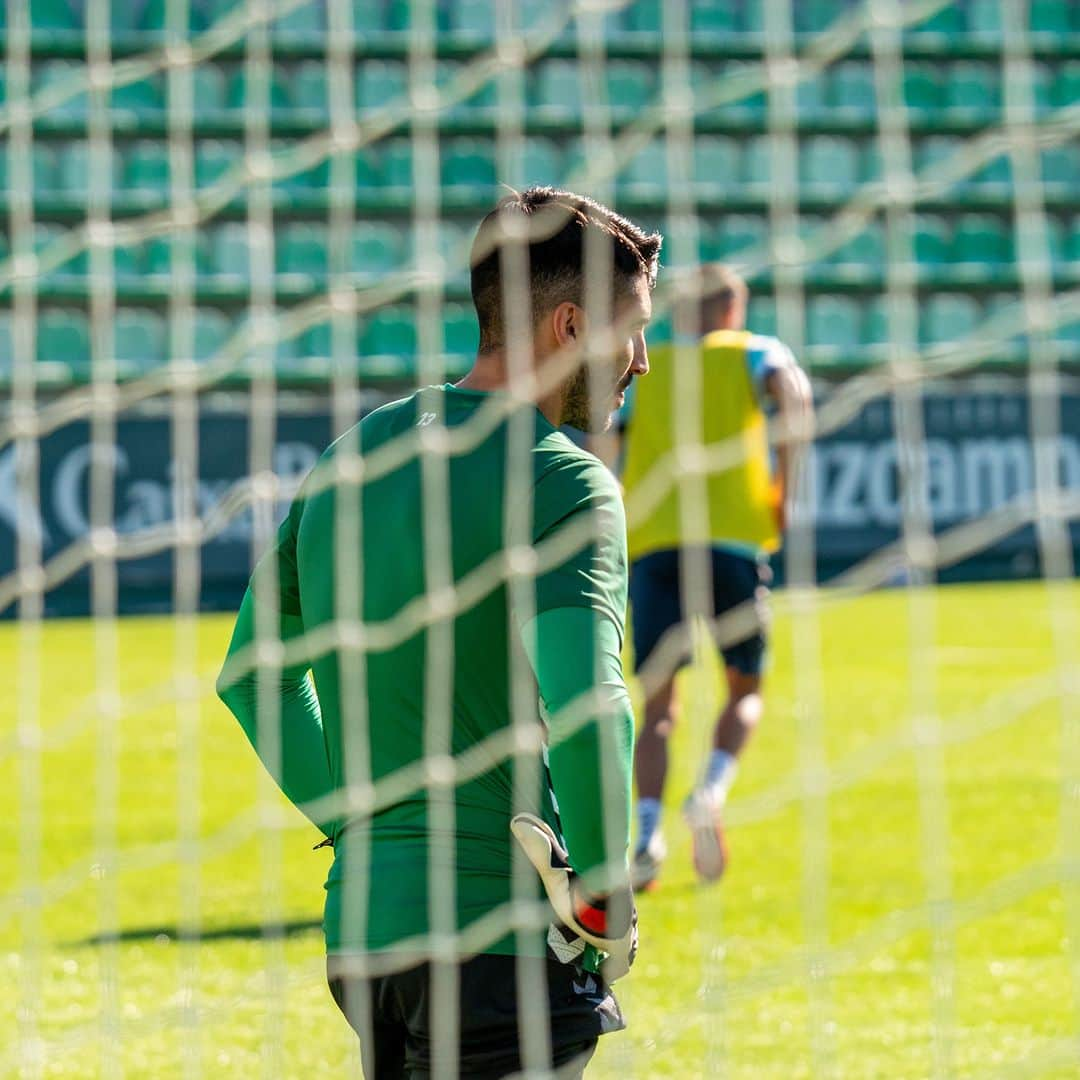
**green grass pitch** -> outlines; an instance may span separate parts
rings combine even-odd
[[[1065,656],[1073,682],[1063,679],[1054,648],[1076,649],[1080,588],[1035,583],[819,596],[809,613],[778,596],[766,716],[731,796],[729,874],[719,888],[697,887],[676,809],[696,771],[718,690],[716,662],[706,658],[683,677],[688,711],[675,737],[666,829],[673,850],[661,888],[641,900],[641,952],[622,994],[630,1031],[604,1040],[592,1076],[778,1078],[813,1077],[1076,1076],[1080,1050],[1080,747],[1075,650]],[[9,684],[0,712],[0,1077],[359,1076],[355,1048],[323,985],[319,920],[328,852],[311,852],[312,831],[296,816],[283,831],[259,829],[260,812],[281,812],[249,748],[210,688],[230,630],[228,618],[124,619],[111,631],[86,621],[56,621],[22,634],[11,622],[0,627]],[[96,684],[115,648],[118,686]],[[203,683],[175,683],[192,655]],[[266,939],[258,929],[265,920],[283,922],[288,932]],[[186,940],[182,927],[197,918],[201,939]]]

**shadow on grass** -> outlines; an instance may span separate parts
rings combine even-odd
[[[321,930],[322,922],[317,919],[305,919],[276,923],[255,923],[203,928],[171,926],[143,927],[119,930],[112,933],[101,933],[63,943],[67,947],[99,946],[114,943],[129,943],[145,941],[152,941],[163,944],[171,942],[204,942],[233,939],[270,940],[285,938]]]

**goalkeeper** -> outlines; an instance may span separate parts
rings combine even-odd
[[[648,372],[644,338],[661,239],[585,197],[538,187],[506,198],[481,222],[471,255],[471,285],[481,333],[476,365],[458,385],[430,386],[373,412],[329,448],[294,503],[272,550],[257,566],[239,613],[218,690],[286,795],[305,810],[334,846],[324,917],[330,990],[359,1037],[367,1077],[418,1076],[446,1067],[462,1075],[493,1078],[540,1066],[579,1077],[601,1034],[625,1026],[608,983],[629,967],[637,941],[627,864],[633,721],[620,661],[627,587],[625,521],[617,484],[601,463],[557,430],[561,424],[603,429],[634,376]],[[585,250],[603,266],[611,290],[589,288],[609,316],[599,325],[585,304]],[[523,1033],[546,1028],[549,1061],[523,1060]],[[526,999],[530,965],[547,986],[547,1000]],[[515,537],[534,545],[536,560],[509,557],[506,547]],[[603,330],[604,350],[585,357],[585,341]],[[285,653],[259,650],[260,638],[281,639]],[[518,691],[530,666],[536,682],[531,699]],[[511,362],[523,357],[528,379],[511,380]],[[548,737],[517,740],[524,703],[527,732]],[[447,961],[456,993],[445,990]]]

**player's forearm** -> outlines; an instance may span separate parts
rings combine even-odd
[[[234,715],[264,765],[284,793],[328,836],[332,835],[336,821],[325,814],[311,814],[308,805],[324,800],[334,790],[325,746],[319,702],[304,665],[267,669],[260,669],[237,658],[255,642],[255,598],[249,588],[240,609],[226,660],[217,683],[218,695]],[[282,613],[280,627],[283,642],[304,632],[300,618]]]
[[[812,392],[809,381],[800,368],[793,367],[775,372],[770,378],[770,388],[778,406],[776,454],[779,486],[786,500],[794,496],[794,486],[801,455],[812,436],[813,424],[813,407]]]
[[[532,642],[529,648],[549,723],[549,768],[562,828],[573,868],[584,876],[587,886],[600,893],[614,887],[625,874],[625,861],[629,840],[634,719],[622,672],[617,631],[611,621],[586,608],[565,608],[542,613],[531,623]]]

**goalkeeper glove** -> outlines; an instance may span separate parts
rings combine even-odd
[[[520,813],[511,820],[511,831],[538,873],[557,917],[572,932],[607,955],[607,960],[601,965],[601,973],[609,983],[627,973],[635,958],[638,944],[637,913],[629,883],[605,895],[592,895],[583,888],[579,875],[570,867],[568,855],[549,826],[535,815]]]

